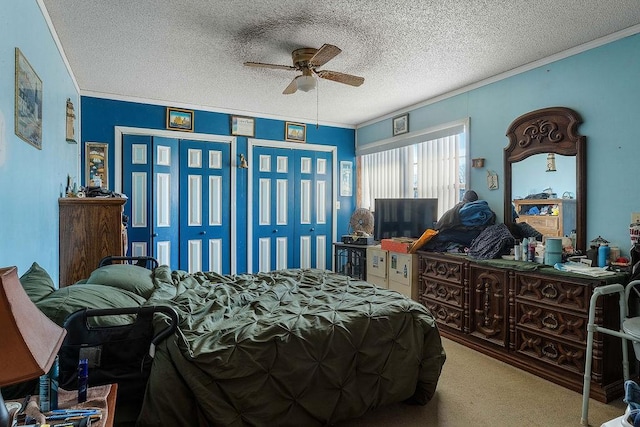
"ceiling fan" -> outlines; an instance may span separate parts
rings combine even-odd
[[[359,86],[364,82],[364,78],[353,75],[327,70],[317,70],[317,68],[322,66],[339,54],[342,49],[330,44],[324,44],[320,49],[310,48],[302,48],[294,50],[292,53],[293,66],[252,62],[246,62],[243,64],[247,66],[279,69],[294,70],[301,71],[302,74],[294,78],[292,82],[284,89],[283,94],[294,94],[298,89],[306,92],[315,88],[316,83],[314,74],[321,78],[354,86]]]

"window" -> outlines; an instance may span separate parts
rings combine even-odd
[[[432,130],[397,141],[372,147],[366,146],[358,150],[360,166],[359,170],[362,191],[359,206],[373,210],[375,198],[438,198],[438,217],[451,208],[461,199],[466,187],[468,170],[467,165],[467,131],[468,125],[466,121],[448,125],[436,130]]]

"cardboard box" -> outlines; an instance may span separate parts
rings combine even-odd
[[[395,237],[397,238],[383,239],[381,241],[381,247],[383,250],[387,250],[391,252],[407,253],[415,241],[417,239],[400,237]]]

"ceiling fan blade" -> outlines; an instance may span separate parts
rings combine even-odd
[[[298,76],[292,80],[290,84],[286,87],[282,93],[285,94],[292,94],[296,92],[297,90],[297,84],[296,80],[301,76]]]
[[[296,70],[296,67],[292,66],[273,64],[262,63],[256,62],[245,62],[244,65],[246,66],[257,67],[266,68],[279,69],[292,70]]]
[[[329,44],[324,44],[308,61],[310,67],[318,67],[323,65],[336,56],[341,53],[341,49],[333,45]]]
[[[316,72],[319,77],[341,83],[347,84],[353,86],[359,86],[363,84],[365,78],[357,76],[338,72],[335,71],[321,70]]]

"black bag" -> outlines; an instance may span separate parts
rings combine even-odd
[[[88,387],[116,383],[118,384],[118,399],[142,401],[150,372],[155,345],[173,333],[177,326],[178,315],[173,308],[166,306],[144,306],[140,307],[107,309],[85,309],[74,312],[65,319],[64,328],[68,331],[59,352],[59,386],[67,390],[74,390],[78,388],[78,363],[80,359],[88,359],[89,372],[88,379]],[[136,315],[132,324],[112,326],[93,326],[90,322],[90,317]],[[153,329],[153,317],[155,313],[162,313],[168,316],[169,320],[167,327],[154,336]]]

